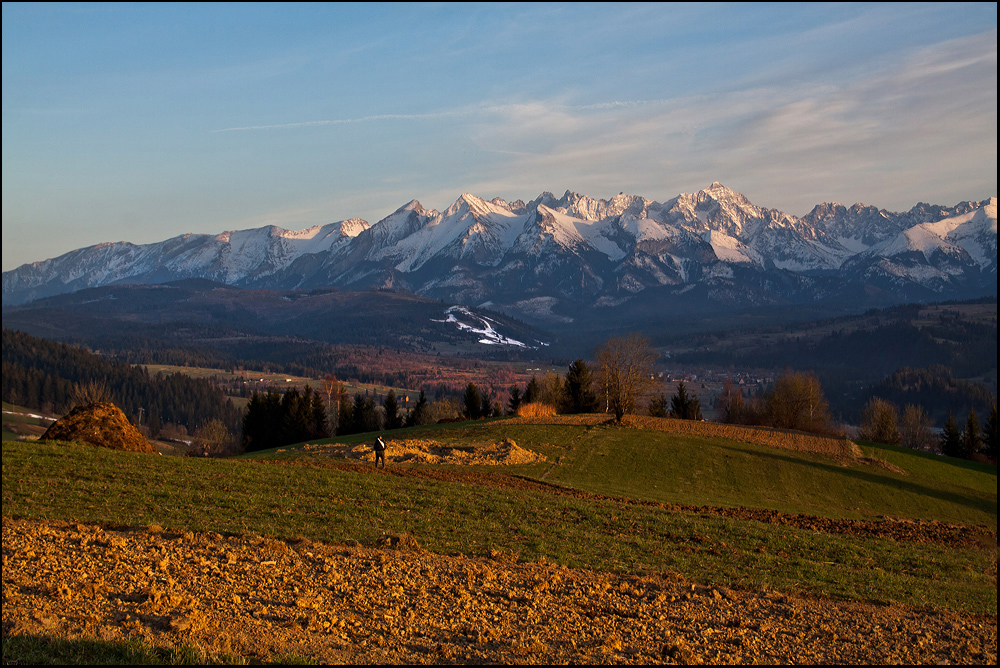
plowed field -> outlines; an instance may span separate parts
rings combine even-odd
[[[107,639],[139,638],[158,646],[190,641],[208,650],[261,658],[296,655],[327,663],[712,663],[996,663],[996,617],[793,597],[767,591],[741,591],[703,587],[672,576],[640,577],[569,569],[544,563],[516,563],[500,552],[483,559],[428,554],[410,541],[387,537],[382,547],[274,541],[256,536],[226,537],[216,534],[168,533],[157,527],[122,529],[64,523],[4,519],[3,524],[3,634],[36,634]]]

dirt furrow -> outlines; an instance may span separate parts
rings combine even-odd
[[[140,638],[159,646],[190,640],[208,650],[262,658],[293,654],[328,663],[748,663],[996,663],[996,617],[793,597],[765,591],[739,591],[699,586],[671,575],[642,577],[575,570],[543,563],[516,563],[500,552],[489,558],[449,557],[422,552],[412,541],[386,539],[384,548],[277,541],[256,536],[224,537],[217,534],[169,533],[155,526],[118,531],[68,523],[3,519],[3,634],[34,634],[111,639]]]

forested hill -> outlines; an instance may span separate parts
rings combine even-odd
[[[997,367],[997,304],[994,298],[972,302],[948,304],[906,305],[825,321],[691,337],[686,350],[674,355],[674,359],[681,362],[776,368],[788,367],[815,370],[828,368],[858,379],[876,380],[902,367],[948,366],[959,379],[979,376]]]
[[[994,297],[964,302],[904,305],[830,320],[695,336],[675,347],[672,360],[684,364],[701,364],[738,369],[792,369],[816,373],[827,392],[834,412],[852,420],[859,417],[862,406],[873,395],[905,403],[921,403],[937,420],[951,412],[962,415],[970,409],[988,410],[995,394],[997,362],[997,303]]]
[[[137,424],[142,413],[142,421],[155,435],[161,426],[170,423],[183,426],[191,432],[213,419],[221,420],[231,431],[237,430],[240,422],[240,412],[219,389],[206,380],[194,379],[178,374],[150,376],[144,368],[102,358],[81,348],[37,338],[21,332],[4,328],[2,334],[2,396],[4,401],[57,414],[67,412],[71,407],[75,388],[91,384],[104,386],[114,402]]]

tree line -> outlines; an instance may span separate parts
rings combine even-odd
[[[118,361],[109,361],[80,348],[39,338],[4,328],[2,334],[2,394],[3,401],[55,414],[65,413],[79,403],[85,388],[102,388],[98,395],[105,395],[123,410],[133,423],[147,428],[154,438],[166,427],[179,427],[191,432],[215,419],[234,432],[240,427],[240,412],[222,392],[210,382],[177,374],[149,374],[145,368]]]
[[[701,401],[681,383],[671,398],[655,391],[659,383],[655,373],[656,354],[647,338],[635,334],[610,338],[596,350],[593,368],[580,357],[568,365],[565,375],[550,373],[521,385],[479,387],[470,381],[458,401],[443,396],[431,404],[423,390],[413,408],[404,410],[391,389],[381,398],[370,392],[351,395],[329,374],[322,389],[253,392],[242,416],[212,383],[176,374],[150,376],[143,368],[103,359],[82,349],[3,329],[3,399],[34,408],[64,412],[83,395],[81,389],[100,383],[134,421],[146,424],[153,436],[168,423],[187,426],[206,442],[229,444],[236,432],[243,449],[250,451],[325,437],[413,426],[445,419],[478,419],[541,410],[563,414],[604,412],[620,423],[626,414],[638,413],[645,398],[645,410],[652,416],[702,420]],[[825,433],[835,431],[828,402],[815,374],[789,371],[782,374],[768,390],[749,396],[728,380],[716,403],[721,421]],[[858,436],[867,440],[918,447],[932,447],[931,419],[918,404],[907,404],[901,413],[886,399],[873,398],[867,407]],[[961,429],[952,414],[937,444],[946,455],[996,457],[996,412],[994,400],[984,427],[980,427],[976,410],[970,410]],[[911,370],[905,370],[919,380],[928,378]]]
[[[935,436],[931,429],[932,422],[926,411],[920,406],[907,403],[901,414],[896,404],[880,397],[874,397],[866,404],[857,437],[868,441],[892,445],[901,445],[909,448],[936,451],[947,456],[971,459],[981,456],[996,462],[998,433],[997,410],[995,402],[988,413],[985,425],[981,426],[975,409],[970,409],[961,428],[953,413],[949,415],[940,436]]]

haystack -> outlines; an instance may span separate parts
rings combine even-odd
[[[97,403],[74,408],[70,413],[57,421],[42,435],[40,439],[47,439],[84,442],[93,446],[125,451],[155,454],[158,452],[128,420],[124,413],[112,403]]]

